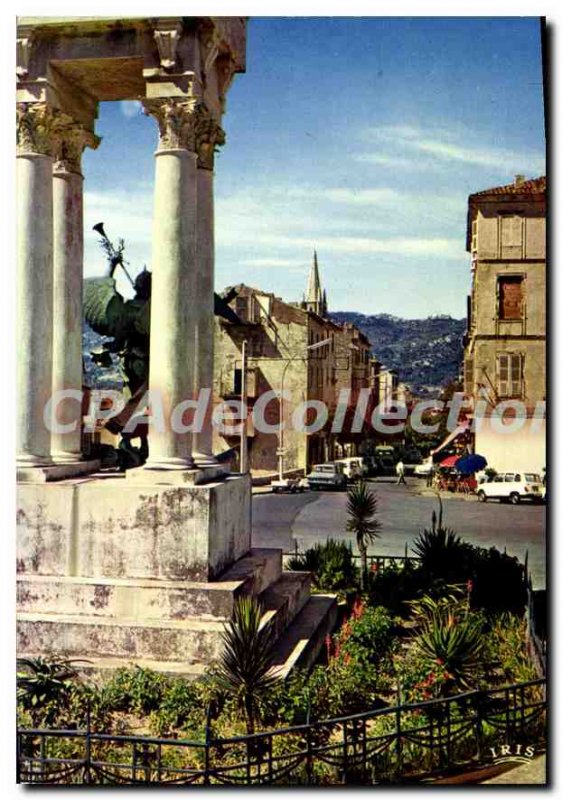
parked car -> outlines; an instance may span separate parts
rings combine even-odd
[[[478,498],[480,502],[485,502],[489,499],[497,499],[517,504],[522,500],[537,501],[542,500],[542,486],[539,474],[520,472],[516,473],[499,473],[490,480],[478,486]]]
[[[271,481],[272,492],[276,493],[291,492],[289,493],[303,492],[308,486],[308,482],[306,478],[283,478]]]
[[[349,482],[359,480],[366,475],[366,470],[363,464],[363,461],[361,457],[348,457],[338,460],[334,462],[341,465],[344,474]]]
[[[347,478],[340,463],[332,462],[316,465],[306,479],[311,490],[328,489],[338,489],[345,490],[348,482]]]
[[[416,476],[423,477],[429,475],[434,468],[433,461],[431,457],[430,457],[424,461],[420,464],[415,465],[412,473]]]

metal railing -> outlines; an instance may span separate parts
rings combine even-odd
[[[455,696],[413,704],[394,706],[242,737],[214,739],[209,721],[202,741],[179,740],[115,735],[93,731],[88,720],[86,730],[19,729],[17,733],[17,783],[62,784],[155,784],[290,785],[347,784],[366,785],[407,781],[490,763],[497,744],[543,747],[546,728],[546,681],[541,679],[496,689],[473,691]]]

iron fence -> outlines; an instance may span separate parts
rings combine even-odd
[[[203,741],[149,738],[100,733],[93,730],[88,719],[86,730],[19,729],[17,733],[17,783],[66,784],[296,785],[341,784],[362,785],[405,782],[491,762],[493,748],[503,745],[540,748],[546,737],[546,681],[541,679],[496,689],[474,691],[442,699],[389,707],[242,737],[215,739],[208,723]]]
[[[381,574],[387,567],[396,568],[401,568],[409,564],[418,565],[421,561],[421,557],[410,555],[408,551],[408,546],[406,543],[404,551],[404,555],[392,555],[372,554],[367,556],[368,567],[371,571],[375,571]],[[305,550],[299,550],[298,543],[299,542],[295,541],[295,550],[283,554],[283,561],[285,568],[290,560],[290,559],[299,558],[304,555]],[[353,553],[352,558],[359,564],[361,557],[359,554]]]

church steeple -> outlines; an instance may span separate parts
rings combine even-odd
[[[321,316],[325,315],[327,311],[326,293],[322,289],[319,276],[318,263],[316,250],[314,250],[313,263],[309,272],[307,290],[305,297],[305,308]]]

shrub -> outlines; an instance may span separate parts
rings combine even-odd
[[[361,614],[345,623],[338,639],[343,655],[349,654],[355,663],[371,664],[376,665],[387,655],[393,642],[394,634],[394,625],[389,612],[381,607],[365,607]]]
[[[153,711],[150,716],[150,726],[156,735],[161,736],[183,728],[187,725],[191,727],[202,724],[206,714],[206,707],[202,701],[200,688],[196,682],[192,682],[181,679],[171,679],[163,694],[161,702],[157,710]]]
[[[313,582],[316,588],[322,591],[346,591],[357,587],[359,576],[358,570],[355,565],[351,547],[348,542],[335,540],[328,538],[325,543],[318,543],[300,554],[291,558],[287,565],[290,570],[303,571],[309,571],[313,573]]]
[[[165,691],[168,685],[168,678],[164,675],[155,671],[137,666],[130,668],[120,668],[105,685],[103,689],[105,702],[115,711],[123,711],[141,715],[146,715],[155,710],[160,706]]]
[[[388,609],[391,613],[402,616],[408,613],[408,601],[420,595],[423,590],[427,588],[427,580],[425,572],[411,560],[400,566],[393,564],[380,571],[371,574],[369,585],[369,603],[374,606],[382,606]]]

